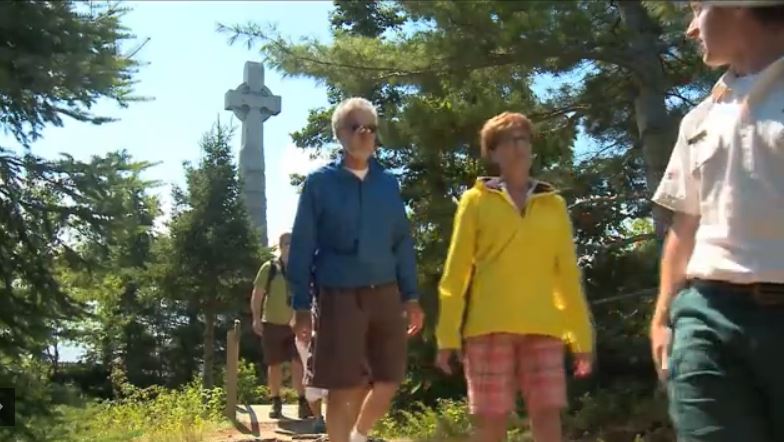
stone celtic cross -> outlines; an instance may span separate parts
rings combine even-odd
[[[268,246],[266,203],[265,163],[264,156],[263,124],[271,116],[278,115],[281,110],[281,97],[272,94],[270,90],[264,85],[264,70],[261,63],[253,62],[245,62],[243,81],[236,89],[228,90],[225,95],[225,110],[231,110],[242,122],[242,133],[239,160],[239,173],[243,183],[242,194],[253,225],[259,232],[263,246]]]

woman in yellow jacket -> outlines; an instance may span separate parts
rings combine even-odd
[[[567,406],[564,358],[564,342],[568,343],[575,355],[577,377],[590,374],[594,340],[590,314],[583,294],[570,221],[565,202],[550,185],[530,178],[532,123],[523,114],[506,112],[487,121],[481,132],[482,154],[499,166],[501,176],[497,178],[479,178],[474,186],[463,194],[456,214],[450,247],[440,285],[440,315],[436,332],[439,348],[437,365],[447,373],[451,372],[450,359],[461,352],[468,386],[470,412],[476,418],[475,440],[485,442],[504,440],[517,389],[523,393],[536,442],[561,442],[561,410]]]

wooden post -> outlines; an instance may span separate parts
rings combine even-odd
[[[226,406],[225,411],[225,416],[233,422],[236,418],[237,395],[238,371],[239,346],[240,328],[240,321],[235,319],[234,326],[227,333],[227,340],[226,353],[227,357],[225,375]]]

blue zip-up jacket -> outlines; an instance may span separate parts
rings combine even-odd
[[[304,182],[293,227],[287,273],[293,294],[293,306],[295,310],[309,310],[313,301],[309,286],[314,274],[316,286],[335,288],[353,288],[397,282],[404,301],[418,299],[415,254],[409,224],[397,179],[373,159],[370,160],[368,172],[363,181],[344,168],[342,158],[311,173]]]

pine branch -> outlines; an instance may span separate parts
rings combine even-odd
[[[628,202],[636,200],[642,200],[647,199],[647,195],[637,192],[629,194],[620,194],[608,196],[593,197],[582,199],[570,205],[567,209],[571,210],[586,205],[594,205],[598,203],[603,203]]]

